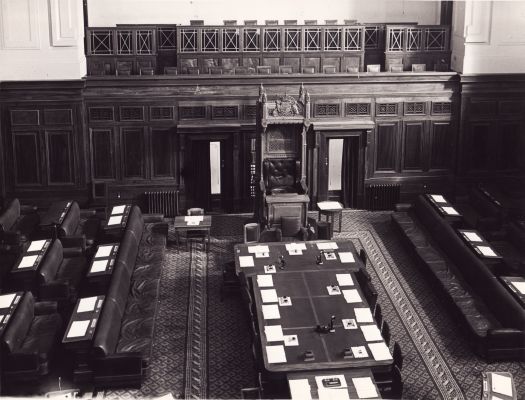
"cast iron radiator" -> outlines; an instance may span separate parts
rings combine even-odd
[[[165,217],[174,217],[178,215],[179,209],[179,200],[178,191],[157,191],[153,192],[145,192],[146,197],[148,206],[148,213],[157,213],[164,214]]]
[[[371,210],[393,210],[395,205],[395,204],[399,202],[400,194],[400,184],[377,184],[375,185],[370,185],[366,187],[365,199],[365,203],[366,209]]]

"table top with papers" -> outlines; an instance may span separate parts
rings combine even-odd
[[[114,263],[117,256],[120,245],[117,243],[111,243],[104,245],[99,245],[90,265],[88,273],[86,275],[87,278],[103,275],[112,275]]]
[[[338,211],[343,209],[343,205],[339,202],[335,201],[324,201],[316,203],[320,211]]]
[[[48,250],[51,246],[52,240],[50,239],[45,239],[43,240],[38,240],[30,242],[26,250],[20,256],[18,260],[11,271],[13,273],[35,272],[38,269]]]
[[[212,218],[210,215],[202,215],[200,216],[176,216],[174,220],[174,228],[177,230],[205,230],[211,228]]]
[[[299,400],[318,399],[322,400],[349,399],[381,399],[379,390],[374,379],[373,374],[370,368],[356,368],[354,369],[303,372],[294,372],[286,374],[290,390],[291,400]],[[339,379],[340,385],[332,387],[326,387],[322,381],[333,377]]]
[[[443,195],[437,194],[426,194],[425,196],[428,201],[433,205],[442,217],[453,220],[457,220],[462,218],[462,216],[459,212]]]
[[[128,204],[124,205],[117,205],[113,206],[107,219],[106,224],[104,227],[105,230],[119,229],[126,226],[127,220],[131,209],[131,205]]]
[[[24,293],[22,292],[14,292],[16,293],[0,294],[0,338],[2,334],[13,314],[15,313],[19,303]]]
[[[392,364],[392,357],[382,338],[368,305],[355,276],[353,272],[323,271],[302,271],[283,274],[260,274],[252,277],[257,315],[264,365],[269,372],[284,372],[342,368],[370,367],[383,370]],[[319,333],[316,329],[318,325],[329,326],[332,314],[334,318],[334,332]],[[313,352],[314,360],[305,360],[306,351]]]
[[[73,312],[71,316],[63,338],[62,343],[70,348],[75,348],[89,345],[94,336],[94,334],[100,313],[104,302],[105,296],[101,295],[99,296],[86,297],[78,299]]]
[[[518,276],[501,276],[500,279],[511,293],[513,294],[523,307],[525,307],[525,278]]]
[[[363,263],[358,256],[354,244],[348,240],[333,240],[331,241],[315,241],[287,243],[283,242],[267,243],[260,243],[252,245],[244,244],[235,245],[234,249],[236,269],[237,274],[243,273],[246,277],[266,272],[270,266],[277,273],[283,273],[300,271],[347,270],[355,271],[363,267]],[[323,251],[322,264],[317,263],[321,250]],[[285,266],[281,268],[280,256],[284,256]]]

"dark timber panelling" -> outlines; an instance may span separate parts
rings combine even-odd
[[[396,159],[398,136],[398,122],[377,122],[376,147],[376,171],[396,171]]]
[[[423,139],[425,122],[405,122],[404,127],[403,170],[423,170]]]

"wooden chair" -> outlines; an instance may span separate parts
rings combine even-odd
[[[186,245],[188,245],[189,241],[194,240],[202,240],[203,244],[206,245],[206,241],[207,233],[205,230],[190,230],[186,232]],[[202,208],[189,208],[187,211],[187,215],[190,216],[197,216],[204,215],[204,209]]]
[[[332,65],[327,65],[323,66],[323,73],[328,74],[333,74],[337,72],[336,67]]]
[[[245,244],[250,243],[255,243],[259,242],[260,232],[260,227],[258,223],[249,223],[244,225],[244,242]]]
[[[265,243],[272,242],[281,242],[282,240],[282,232],[275,228],[271,228],[273,229],[264,229],[261,233],[259,237],[259,242]]]
[[[178,73],[177,67],[164,67],[164,74],[167,75],[177,75]]]

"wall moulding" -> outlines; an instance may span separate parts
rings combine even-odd
[[[2,0],[0,3],[0,48],[7,49],[40,49],[40,44],[38,18],[38,7],[37,0]]]
[[[71,0],[49,0],[49,15],[51,31],[51,45],[55,47],[72,47],[76,46],[77,32],[77,24],[75,23],[77,20],[77,1]]]
[[[492,26],[492,16],[493,6],[492,1],[469,1],[466,3],[465,16],[465,43],[482,43],[486,44],[490,43],[490,37]]]

